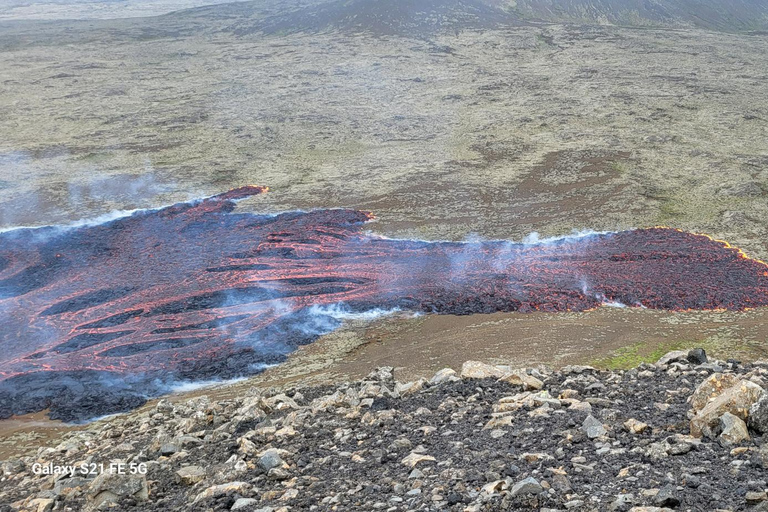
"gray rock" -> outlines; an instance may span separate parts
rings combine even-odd
[[[542,492],[543,488],[536,479],[532,477],[529,477],[517,483],[512,487],[509,494],[513,497],[524,495],[538,494]]]
[[[661,357],[656,364],[660,366],[665,366],[671,363],[676,362],[686,362],[687,360],[688,352],[678,350],[680,351],[675,351],[669,352]]]
[[[115,503],[125,497],[131,497],[138,501],[146,501],[149,497],[149,492],[146,477],[142,475],[126,475],[114,474],[105,472],[99,475],[94,479],[89,488],[87,493],[88,499],[88,504],[85,510],[95,510],[107,503]]]
[[[701,348],[695,348],[688,351],[687,358],[688,362],[694,365],[698,365],[707,363],[708,359],[705,350]]]
[[[165,456],[170,456],[179,451],[179,449],[177,445],[172,443],[166,443],[160,446],[160,455]]]
[[[764,394],[762,398],[753,404],[750,408],[748,418],[748,426],[755,431],[763,434],[768,433],[768,394]]]
[[[251,498],[238,498],[232,506],[230,510],[234,511],[248,509],[252,509],[258,502],[258,500]]]
[[[267,472],[274,468],[278,468],[283,467],[284,463],[277,450],[271,449],[265,452],[258,460],[257,465],[263,470]]]
[[[665,507],[674,508],[680,505],[680,499],[676,495],[676,489],[674,485],[669,484],[662,487],[653,499],[653,504],[659,507]]]
[[[740,418],[726,411],[720,418],[720,423],[721,433],[719,437],[720,442],[724,445],[728,445],[737,444],[744,441],[749,440],[749,436],[746,423]]]
[[[589,414],[582,424],[582,431],[586,434],[588,438],[593,439],[601,436],[607,433],[607,432],[602,423],[593,416]]]
[[[609,510],[613,512],[626,512],[630,510],[635,502],[635,498],[633,494],[619,494],[615,500],[609,505]]]

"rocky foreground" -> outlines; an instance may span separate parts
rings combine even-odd
[[[768,510],[768,392],[768,362],[708,361],[702,350],[669,353],[657,362],[626,371],[601,371],[585,366],[569,366],[555,371],[544,368],[519,369],[467,361],[459,373],[447,368],[431,378],[402,384],[394,381],[392,368],[379,368],[362,381],[322,388],[252,389],[245,397],[215,402],[204,397],[177,404],[164,400],[146,412],[128,414],[72,434],[59,446],[39,449],[35,455],[1,463],[0,511],[183,510],[187,511],[414,510],[489,511],[494,510],[583,510],[638,511],[671,510]]]

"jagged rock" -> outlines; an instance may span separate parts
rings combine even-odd
[[[537,378],[527,374],[524,370],[516,370],[498,379],[513,385],[520,386],[525,390],[539,390],[543,388],[543,382]]]
[[[193,504],[205,499],[213,498],[225,495],[229,493],[233,493],[246,494],[251,491],[252,487],[250,484],[240,481],[226,483],[212,486],[199,493],[194,499]]]
[[[696,413],[705,407],[709,401],[715,398],[727,389],[735,385],[739,382],[739,378],[732,374],[715,373],[711,375],[699,385],[689,399],[689,402],[694,413]]]
[[[688,352],[686,351],[679,350],[669,352],[661,357],[656,363],[656,365],[661,366],[666,366],[674,362],[687,362]]]
[[[601,436],[606,434],[607,432],[603,424],[592,415],[588,415],[582,424],[582,430],[588,438],[593,439]]]
[[[28,507],[31,511],[36,512],[49,512],[53,509],[55,502],[53,499],[47,498],[37,498],[29,501]]]
[[[756,432],[764,434],[768,433],[768,393],[766,393],[756,402],[750,407],[748,418],[748,426]]]
[[[637,420],[633,418],[626,420],[623,425],[626,430],[634,434],[639,434],[643,432],[648,428],[647,424]]]
[[[407,466],[412,468],[421,462],[433,462],[437,460],[434,457],[414,452],[409,454],[409,455],[402,459],[401,463]]]
[[[513,497],[524,495],[534,495],[543,492],[543,489],[539,481],[532,477],[529,477],[514,484],[510,490],[510,495]]]
[[[608,507],[611,512],[628,512],[635,502],[635,498],[633,494],[619,494],[613,502]]]
[[[274,468],[282,468],[287,467],[287,464],[284,462],[279,453],[277,449],[267,449],[259,458],[257,464],[263,471],[267,472]]]
[[[193,485],[205,479],[206,473],[202,467],[198,466],[186,466],[176,471],[176,481],[185,485]]]
[[[687,359],[690,364],[695,365],[699,365],[707,363],[708,359],[705,350],[701,348],[694,348],[689,351],[687,355]]]
[[[721,432],[719,439],[723,445],[728,445],[737,444],[744,441],[749,440],[749,436],[745,422],[740,418],[726,411],[720,418],[720,428]]]
[[[258,500],[251,498],[238,498],[232,506],[230,510],[234,511],[243,510],[252,510],[258,502]]]
[[[423,378],[416,381],[409,382],[404,384],[398,383],[395,384],[395,392],[402,396],[407,396],[416,393],[422,389],[424,385],[427,381]]]
[[[88,502],[86,510],[95,510],[106,503],[114,503],[125,497],[130,497],[138,501],[145,501],[149,499],[149,491],[145,475],[123,475],[106,472],[97,476],[90,485],[87,492]]]
[[[746,493],[745,498],[747,504],[751,505],[755,505],[768,500],[768,494],[764,491],[751,491]]]
[[[388,384],[394,382],[394,368],[390,366],[386,366],[384,367],[379,367],[374,370],[368,374],[364,381],[371,381],[384,383]]]
[[[758,385],[746,380],[741,380],[735,385],[725,390],[701,409],[690,422],[691,434],[697,437],[705,436],[714,437],[712,429],[718,426],[719,420],[724,413],[729,412],[743,420],[747,418],[751,407],[755,403],[764,395],[764,390]]]
[[[477,361],[467,361],[462,366],[460,374],[460,377],[464,379],[469,379],[500,378],[504,376],[506,372],[498,367]]]
[[[675,486],[670,484],[663,486],[653,498],[653,504],[660,507],[675,508],[680,505],[680,500],[677,496]]]
[[[179,447],[175,444],[171,443],[166,443],[161,446],[159,451],[161,456],[170,456],[179,451]]]
[[[449,382],[458,379],[456,371],[450,368],[443,368],[436,373],[428,382],[432,385],[437,385],[441,384],[445,382]]]

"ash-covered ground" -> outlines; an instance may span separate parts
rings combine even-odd
[[[513,510],[640,511],[768,510],[766,468],[768,464],[768,394],[765,390],[768,365],[764,362],[708,361],[703,350],[671,352],[655,363],[624,371],[601,371],[585,366],[519,369],[466,361],[459,373],[445,368],[432,378],[404,383],[395,381],[391,368],[379,368],[364,379],[333,386],[290,388],[253,388],[242,396],[216,401],[204,396],[176,403],[163,400],[149,410],[100,422],[85,431],[72,433],[57,446],[39,448],[35,453],[1,462],[0,511],[182,510],[211,511],[385,510],[390,512],[412,510],[488,511]],[[85,464],[94,474],[36,475],[47,467]]]

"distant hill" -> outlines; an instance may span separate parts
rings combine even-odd
[[[334,0],[326,3],[268,18],[254,25],[246,23],[236,27],[235,32],[242,33],[257,31],[268,33],[317,32],[335,29],[347,32],[365,32],[377,34],[391,34],[420,35],[438,32],[449,32],[467,29],[491,28],[515,23],[514,15],[501,8],[489,4],[480,0]]]
[[[486,0],[489,4],[494,5],[512,14],[518,19],[582,23],[605,23],[628,26],[696,27],[726,31],[738,31],[765,30],[768,26],[768,1],[764,0]]]
[[[491,28],[531,22],[598,24],[645,27],[696,27],[725,31],[756,31],[768,29],[768,0],[333,0],[313,4],[297,9],[289,7],[270,16],[239,20],[231,29],[238,34],[258,32],[266,33],[319,32],[334,30],[353,33],[395,34],[417,36],[441,32],[453,32],[468,29]],[[245,2],[230,6],[233,11],[247,10],[249,4],[258,2]]]

